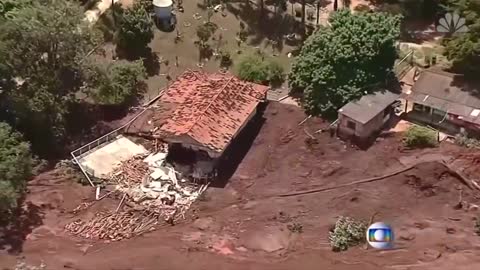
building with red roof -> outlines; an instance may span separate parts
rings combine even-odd
[[[156,103],[149,108],[127,129],[127,133],[139,133],[153,138],[160,139],[176,149],[181,148],[208,153],[209,158],[216,159],[220,157],[235,138],[255,115],[259,104],[266,100],[268,87],[243,81],[227,73],[221,73],[207,74],[202,72],[189,70],[177,78],[165,91]]]

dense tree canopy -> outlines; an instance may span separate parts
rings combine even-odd
[[[330,17],[330,27],[321,27],[311,36],[307,39],[289,74],[289,83],[294,90],[303,90],[305,94],[304,107],[311,114],[327,114],[335,112],[338,108],[347,102],[375,90],[375,87],[367,87],[374,84],[384,82],[392,70],[396,57],[395,43],[399,35],[401,17],[380,13],[364,13],[352,14],[347,10],[341,10]]]
[[[22,7],[8,12],[8,19],[3,19],[0,23],[0,50],[2,85],[1,108],[5,117],[27,136],[32,143],[48,147],[49,143],[53,145],[64,137],[64,117],[68,110],[68,105],[74,98],[82,83],[82,60],[87,54],[98,42],[99,36],[84,20],[83,9],[74,1],[38,0]]]
[[[136,2],[132,7],[124,11],[121,17],[117,44],[130,55],[134,56],[142,52],[153,38],[153,22],[146,10],[144,5],[140,2]]]
[[[277,85],[282,83],[284,79],[284,71],[282,66],[276,61],[270,57],[266,57],[265,55],[253,54],[255,55],[244,55],[238,62],[235,68],[235,71],[238,77],[244,80],[261,84],[268,84]]]
[[[455,34],[451,37],[446,37],[445,42],[446,47],[445,54],[448,59],[452,61],[455,69],[466,74],[473,78],[477,77],[480,72],[480,0],[447,0],[445,6],[448,11],[457,13],[466,19],[466,23],[470,32]]]
[[[25,186],[25,184],[31,174],[32,166],[32,157],[30,153],[30,148],[29,144],[23,141],[20,134],[13,131],[9,125],[3,122],[0,122],[0,214],[15,207],[18,199]]]
[[[130,62],[122,60],[104,65],[94,65],[92,68],[91,77],[88,78],[89,87],[88,92],[93,98],[96,103],[106,105],[121,105],[130,104],[130,102],[134,100],[137,95],[142,93],[145,88],[143,85],[143,80],[146,75],[146,71],[141,60]]]

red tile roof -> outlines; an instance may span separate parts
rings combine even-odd
[[[223,152],[233,138],[241,129],[261,100],[265,98],[268,87],[243,81],[231,75],[224,73],[207,74],[193,71],[187,71],[179,77],[167,90],[161,98],[159,103],[174,105],[175,109],[169,117],[156,133],[165,138],[177,139],[181,137],[187,136],[200,146],[205,147],[210,150],[219,153]]]

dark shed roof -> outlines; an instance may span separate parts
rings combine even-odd
[[[456,115],[461,116],[465,121],[480,124],[480,89],[466,82],[461,75],[430,69],[422,72],[412,88],[412,92],[407,96],[407,100],[441,110]]]
[[[355,101],[350,102],[341,108],[338,112],[354,120],[363,124],[368,122],[380,113],[384,111],[387,107],[393,103],[398,99],[400,95],[387,91],[379,92],[381,91],[375,93],[364,96],[360,99]]]

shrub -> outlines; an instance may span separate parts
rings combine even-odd
[[[266,84],[270,83],[274,84],[283,82],[284,78],[284,70],[282,66],[277,62],[269,58],[262,57],[258,55],[246,55],[240,59],[236,68],[237,76],[243,80],[262,84]]]
[[[232,61],[231,56],[229,52],[221,51],[220,54],[220,66],[223,67],[227,68],[231,66],[233,62]]]
[[[475,148],[480,147],[480,141],[477,140],[473,138],[469,138],[468,136],[460,134],[459,134],[455,136],[455,140],[454,140],[456,144],[464,147],[471,148]]]
[[[117,35],[117,42],[118,46],[127,52],[131,57],[140,55],[152,40],[154,36],[153,29],[153,22],[144,7],[142,3],[136,2],[133,6],[124,11],[119,22],[119,29]]]
[[[420,126],[414,125],[407,130],[404,139],[404,144],[408,147],[416,148],[435,147],[438,143],[437,136],[436,132],[428,128]]]
[[[144,92],[145,88],[144,80],[146,76],[146,71],[141,60],[133,61],[120,60],[103,65],[92,66],[91,71],[88,75],[88,85],[92,98],[97,104],[106,105],[118,105],[122,106],[129,105],[136,100],[136,98]]]
[[[30,265],[23,261],[17,261],[17,263],[14,270],[44,270],[46,269],[46,265],[42,262],[39,266]]]
[[[302,233],[303,231],[303,225],[299,223],[295,222],[294,223],[287,225],[287,228],[290,232],[295,233]]]
[[[6,123],[0,122],[0,215],[17,207],[17,201],[23,193],[27,181],[32,173],[33,160],[30,151],[30,146],[27,142],[23,141],[21,134],[15,131]]]
[[[356,220],[350,217],[345,217],[341,216],[337,221],[334,228],[330,233],[329,238],[331,246],[333,251],[345,251],[350,247],[355,246],[365,241],[367,226],[366,222]]]

